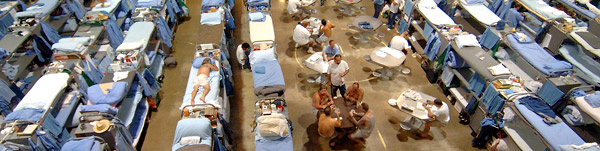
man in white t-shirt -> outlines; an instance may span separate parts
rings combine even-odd
[[[507,136],[507,135],[503,130],[499,130],[496,134],[496,135],[498,138],[493,142],[491,147],[487,150],[492,151],[509,151],[508,147],[505,141],[504,142],[504,138],[508,137]]]
[[[424,137],[428,137],[429,135],[430,128],[431,126],[438,127],[444,126],[450,121],[449,108],[447,104],[438,99],[433,100],[435,101],[428,101],[425,103],[423,103],[423,107],[427,110],[430,120],[426,122],[425,127],[423,132],[419,134],[419,136]],[[431,105],[435,106],[437,109],[432,111],[431,106]]]
[[[392,2],[390,5],[390,11],[387,24],[388,26],[388,30],[391,30],[394,26],[395,22],[395,18],[400,14],[400,9],[401,11],[404,7],[404,0],[391,0]]]
[[[288,3],[287,10],[288,8],[288,13],[294,17],[299,15],[301,21],[302,19],[303,21],[302,10],[301,8],[302,4],[301,0],[289,0]]]
[[[297,48],[299,47],[308,45],[309,46],[308,51],[308,53],[314,53],[312,46],[313,48],[314,39],[313,41],[310,37],[312,32],[312,29],[307,29],[309,22],[302,22],[297,24],[294,30],[293,37],[294,42],[296,43],[295,47]]]
[[[250,69],[250,65],[248,55],[249,57],[250,50],[250,46],[248,43],[244,43],[242,44],[241,44],[237,47],[236,54],[238,61],[238,62],[243,70],[244,68],[249,69]]]
[[[407,33],[406,31],[401,34],[396,34],[398,35],[394,36],[390,42],[389,47],[394,49],[399,50],[407,54],[408,50],[412,49],[411,48],[408,41],[406,39],[408,35],[408,31]]]
[[[337,91],[339,88],[341,96],[343,97],[346,91],[345,81],[344,77],[348,74],[349,70],[349,66],[348,65],[345,61],[341,59],[341,55],[339,54],[334,56],[334,59],[329,61],[329,66],[327,74],[328,75],[329,83],[330,87],[331,85],[331,95],[335,100],[337,97]]]

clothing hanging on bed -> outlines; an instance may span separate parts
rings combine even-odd
[[[74,13],[77,19],[82,19],[85,15],[85,10],[83,4],[78,0],[67,0],[67,4],[70,11]]]

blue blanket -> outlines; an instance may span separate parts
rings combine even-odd
[[[548,116],[552,118],[556,117],[556,115],[548,105],[543,101],[537,98],[531,97],[524,97],[519,100],[520,102],[520,104],[524,105],[528,109],[536,113],[541,113]]]
[[[272,141],[266,140],[259,140],[255,142],[256,146],[255,145],[255,150],[260,151],[276,151],[293,150],[293,140],[291,135],[289,135],[289,136],[281,138],[277,140],[270,140]]]
[[[212,145],[211,144],[212,139],[211,137],[212,131],[211,122],[209,119],[205,118],[186,118],[188,119],[183,119],[178,122],[177,125],[173,142],[172,150],[174,151],[180,148],[186,146],[179,143],[180,142],[182,138],[190,136],[199,136],[201,139],[200,144]],[[192,145],[196,145],[198,144],[194,144]],[[191,145],[193,144],[188,144]]]
[[[138,0],[137,3],[136,7],[141,8],[160,7],[162,6],[162,1],[160,0]]]
[[[81,111],[97,111],[102,113],[106,113],[110,114],[115,115],[118,113],[118,109],[111,106],[112,105],[104,104],[99,104],[95,105],[83,105],[81,109]]]
[[[560,150],[560,145],[572,145],[570,144],[579,145],[585,143],[578,134],[573,131],[567,124],[563,122],[561,123],[549,125],[543,122],[542,118],[532,111],[528,109],[525,105],[520,103],[520,100],[516,100],[515,104],[518,110],[524,117],[535,129],[544,139],[550,145],[553,150]],[[542,102],[541,100],[538,102]]]
[[[597,93],[590,95],[584,97],[584,98],[589,105],[593,108],[595,108],[600,107],[600,92],[598,91],[595,92]]]
[[[507,37],[512,49],[513,48],[526,60],[537,69],[543,73],[550,76],[556,76],[568,74],[568,72],[561,72],[551,75],[551,72],[560,70],[571,69],[572,65],[569,63],[564,61],[558,60],[555,58],[540,46],[536,43],[533,42],[529,43],[521,43],[515,34],[509,34]]]
[[[5,122],[19,120],[24,120],[36,122],[40,119],[44,111],[43,109],[24,109],[20,110],[14,111],[13,112],[7,115],[3,121]]]
[[[18,18],[32,17],[39,18],[37,19],[42,18],[46,16],[51,12],[59,5],[57,0],[39,0],[34,4],[30,5],[26,10],[19,12],[17,12],[15,16]]]
[[[88,90],[88,96],[90,101],[95,104],[118,104],[123,98],[127,93],[126,91],[127,87],[127,82],[114,82],[111,89],[108,89],[108,92],[105,94],[103,93],[101,88],[100,88],[99,84],[88,87],[87,92]]]
[[[79,140],[72,140],[66,143],[65,143],[61,149],[61,151],[101,151],[101,142],[96,141],[94,138],[95,137],[90,137],[88,138],[87,138]]]
[[[574,9],[579,13],[580,13],[584,15],[589,18],[595,18],[597,15],[593,12],[587,9],[579,7],[578,5],[573,2],[572,2],[568,0],[559,0],[564,4],[566,4],[569,8]]]
[[[258,74],[256,70],[253,71],[254,88],[265,86],[281,85],[285,85],[285,83],[282,71],[279,62],[276,60],[272,60],[274,61],[270,61],[255,63],[252,68],[260,68],[264,67],[264,74],[259,73]]]
[[[202,0],[202,7],[207,6],[223,5],[225,1],[223,0]]]

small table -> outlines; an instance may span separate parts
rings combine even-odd
[[[317,13],[317,10],[315,9],[308,8],[313,5],[317,0],[301,0],[301,4],[300,8],[302,11],[302,15],[305,16],[310,16],[308,15]]]
[[[346,106],[343,98],[341,97],[339,98],[334,100],[334,103],[335,107],[340,109],[340,117],[342,117],[341,129],[342,129],[346,132],[351,132],[355,130],[356,126],[351,122],[350,123],[350,118],[355,118],[356,120],[356,117],[350,117],[350,116],[349,112],[354,109],[356,110],[357,105],[356,104],[348,106]],[[335,118],[336,115],[333,115],[331,116]]]
[[[340,11],[343,14],[350,16],[355,15],[353,14],[357,11],[354,10],[362,10],[362,8],[359,8],[355,6],[353,6],[361,1],[362,0],[336,0],[336,3],[341,6]]]
[[[421,105],[429,100],[434,100],[436,98],[418,91],[408,89],[404,91],[397,99],[397,104],[396,108],[397,108],[401,111],[410,115],[401,125],[402,128],[406,130],[410,130],[413,128],[417,128],[421,127],[424,122],[425,121],[430,119],[427,110]],[[432,110],[438,109],[434,106],[432,106]]]
[[[323,60],[323,56],[322,53],[324,52],[317,52],[313,54],[302,63],[308,68],[317,72],[319,73],[315,74],[314,74],[308,77],[307,80],[310,83],[314,83],[325,84],[329,81],[326,75],[329,66],[328,62]]]
[[[378,47],[369,55],[365,56],[365,60],[372,63],[382,67],[382,69],[379,69],[373,72],[373,75],[377,77],[381,77],[388,80],[393,76],[394,72],[393,68],[396,68],[401,66],[405,60],[406,59],[406,55],[400,51],[385,47]],[[398,58],[386,52],[389,51],[398,51],[395,53],[397,53],[402,56]]]
[[[354,35],[358,35],[354,37],[356,38],[356,39],[366,43],[367,42],[370,40],[370,36],[374,36],[375,35],[374,31],[380,27],[383,23],[378,19],[371,16],[364,15],[362,16],[358,16],[352,21],[351,25],[358,29],[360,31]],[[372,29],[365,29],[360,27],[358,24],[362,22],[367,22],[374,28]]]

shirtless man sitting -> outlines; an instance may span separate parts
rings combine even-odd
[[[313,110],[317,116],[318,119],[319,117],[318,112],[323,110],[325,108],[333,104],[333,99],[327,91],[327,87],[326,85],[322,85],[318,91],[313,95]]]
[[[199,88],[201,85],[204,89],[204,90],[200,98],[199,99],[205,103],[206,103],[205,97],[210,90],[209,75],[211,71],[219,71],[218,67],[213,64],[210,63],[210,58],[209,60],[208,58],[203,60],[202,64],[199,68],[197,73],[197,77],[194,80],[194,90],[192,91],[191,104],[195,104],[195,98],[197,94]]]
[[[320,26],[319,33],[320,36],[316,39],[317,44],[319,45],[326,44],[330,39],[332,35],[332,29],[336,27],[335,26],[333,23],[326,21],[328,20],[323,19],[321,20],[322,26]]]
[[[345,105],[348,106],[362,103],[364,92],[364,90],[358,86],[360,84],[355,82],[350,86],[345,94],[344,93]],[[349,102],[351,102],[351,104],[346,104]],[[358,109],[358,104],[357,106]]]
[[[334,119],[331,115],[333,111],[332,110],[333,107],[328,107],[323,110],[325,114],[321,114],[318,121],[318,134],[322,137],[326,139],[330,140],[330,146],[336,145],[335,144],[335,142],[331,141],[332,139],[337,137],[337,135],[335,130],[336,126],[337,128],[341,127],[341,123],[340,114],[339,112],[336,113],[337,119]]]

